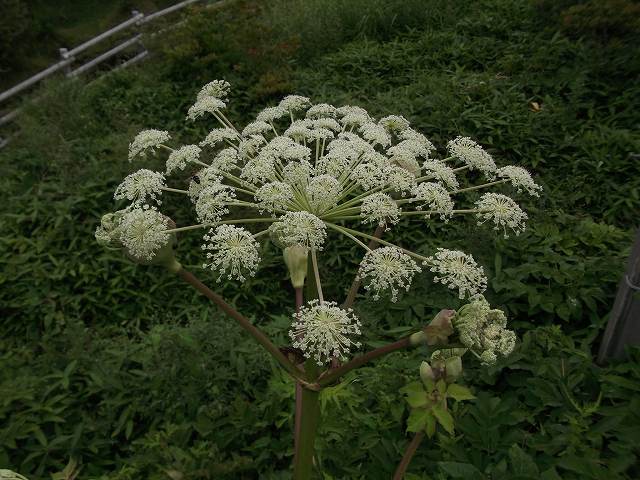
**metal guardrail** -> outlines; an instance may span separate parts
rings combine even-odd
[[[143,34],[139,34],[121,43],[104,53],[74,70],[69,72],[66,76],[74,77],[83,73],[98,65],[109,58],[113,57],[120,52],[135,44],[140,42]]]
[[[202,0],[186,0],[148,15],[134,10],[130,18],[108,30],[69,50],[65,48],[60,48],[61,60],[5,91],[0,93],[0,103],[5,101],[26,90],[44,79],[64,70],[66,77],[77,77],[138,43],[142,48],[140,52],[114,68],[117,69],[125,68],[147,57],[149,53],[141,42],[143,34],[139,33],[72,70],[71,65],[76,61],[79,54],[120,32],[124,31],[130,28],[140,26]],[[8,124],[19,114],[20,110],[16,109],[7,113],[0,117],[0,126]],[[0,150],[8,143],[8,138],[0,138]]]

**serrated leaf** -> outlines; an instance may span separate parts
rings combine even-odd
[[[428,411],[428,414],[426,418],[426,422],[425,431],[428,437],[428,438],[432,438],[435,433],[436,429],[437,423],[436,419],[432,413],[432,412]]]
[[[431,410],[438,421],[438,422],[448,433],[453,434],[454,430],[454,420],[450,413],[446,409],[439,405],[435,405]]]
[[[422,391],[423,392],[410,392],[407,396],[407,401],[412,408],[416,408],[425,406],[429,402],[427,397],[426,392]]]
[[[456,384],[450,384],[447,389],[447,395],[457,401],[471,400],[476,398],[469,389],[463,386]]]
[[[417,432],[425,428],[429,411],[425,409],[413,409],[410,414],[407,421],[407,427],[406,431],[411,432]]]

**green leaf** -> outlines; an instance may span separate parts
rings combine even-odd
[[[425,428],[427,422],[427,418],[429,415],[429,411],[425,409],[413,409],[410,414],[407,421],[407,432],[417,432]]]
[[[412,392],[408,393],[407,397],[407,401],[412,408],[416,408],[425,406],[429,402],[427,397],[426,392],[422,391],[423,392]]]
[[[456,384],[450,384],[447,389],[447,395],[457,401],[470,400],[476,398],[469,389],[463,386]]]
[[[532,458],[518,446],[514,444],[508,451],[509,456],[513,472],[520,475],[538,476],[539,472],[538,467]]]
[[[430,410],[429,412],[428,410],[428,414],[426,418],[426,422],[425,431],[428,437],[428,438],[432,438],[435,433],[437,424],[436,419]]]
[[[438,466],[447,474],[454,478],[462,478],[468,480],[483,478],[481,472],[473,465],[468,463],[454,462],[438,462]]]
[[[454,420],[450,413],[446,409],[439,405],[437,405],[432,408],[433,415],[437,418],[438,422],[448,433],[453,434],[454,430]]]

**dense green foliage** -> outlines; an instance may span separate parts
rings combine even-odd
[[[635,349],[627,361],[601,369],[592,362],[625,263],[640,205],[639,132],[640,88],[632,82],[640,72],[640,60],[630,47],[639,37],[633,23],[609,27],[607,35],[593,35],[588,24],[574,20],[594,2],[528,3],[523,0],[342,2],[336,0],[276,1],[266,10],[251,2],[234,2],[224,10],[196,12],[180,27],[153,41],[161,55],[138,68],[107,75],[90,83],[56,82],[43,87],[41,101],[26,105],[17,140],[0,154],[0,184],[4,193],[0,216],[0,464],[36,480],[44,479],[76,458],[83,478],[111,480],[147,479],[288,478],[292,454],[293,386],[260,349],[194,291],[160,269],[135,266],[96,245],[92,235],[101,214],[113,209],[112,189],[132,167],[125,161],[128,142],[141,128],[165,128],[186,142],[204,135],[209,123],[184,123],[184,115],[198,88],[213,78],[226,78],[233,86],[229,117],[241,125],[255,112],[290,92],[307,94],[316,101],[362,105],[376,115],[402,114],[440,146],[458,133],[475,137],[503,164],[512,163],[530,167],[546,190],[539,201],[523,205],[531,214],[528,231],[507,241],[470,223],[403,224],[393,238],[426,253],[446,243],[473,253],[490,277],[489,300],[507,311],[523,342],[515,353],[494,369],[465,368],[465,380],[478,397],[455,411],[457,434],[440,433],[420,449],[410,468],[410,479],[630,479],[639,477],[640,353]],[[398,390],[416,377],[424,352],[418,350],[394,354],[349,376],[347,381],[323,393],[318,460],[325,479],[389,479],[406,445],[406,407]],[[221,283],[216,288],[279,343],[284,346],[293,301],[279,253],[267,245],[259,274],[245,284]],[[459,300],[423,277],[396,305],[360,298],[355,306],[365,325],[365,343],[369,349],[413,330],[441,308],[459,306]],[[326,288],[326,296],[341,299],[356,269],[356,249],[337,239],[320,261],[333,280]],[[199,270],[199,239],[194,235],[180,238],[179,258],[213,286],[216,276]],[[183,225],[192,217],[187,205],[171,214]]]

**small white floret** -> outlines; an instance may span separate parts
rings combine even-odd
[[[397,302],[399,290],[403,289],[408,291],[415,273],[421,272],[421,268],[418,265],[412,258],[397,247],[382,247],[368,252],[363,259],[358,272],[358,277],[363,283],[366,289],[373,291],[373,298],[377,301],[380,297],[380,293],[387,291],[390,293],[392,302]]]
[[[258,243],[250,232],[243,228],[230,225],[221,225],[215,229],[212,229],[203,237],[206,243],[202,245],[202,249],[206,252],[207,262],[203,264],[203,268],[207,268],[219,272],[218,283],[225,276],[230,279],[236,279],[242,282],[246,280],[246,277],[255,275],[260,259]]]
[[[128,158],[130,162],[137,156],[144,157],[149,149],[150,150],[155,153],[155,148],[156,148],[170,139],[170,137],[167,131],[163,131],[151,129],[149,130],[145,130],[139,133],[130,144]]]
[[[321,250],[326,239],[326,228],[322,220],[310,213],[305,211],[300,211],[296,212],[289,212],[280,217],[278,221],[272,224],[269,229],[271,234],[278,243],[285,247],[296,246],[302,246],[310,249]]]
[[[166,162],[166,173],[170,174],[177,169],[183,170],[188,163],[194,163],[198,161],[202,149],[196,145],[186,145],[171,152]]]
[[[124,199],[131,200],[133,205],[139,206],[151,200],[160,205],[162,203],[158,196],[162,194],[162,190],[165,186],[165,178],[163,174],[146,169],[142,169],[127,176],[120,185],[116,188],[114,196],[115,200]]]
[[[434,282],[441,283],[451,289],[458,289],[459,297],[471,296],[483,292],[486,288],[486,279],[483,268],[477,264],[471,256],[459,251],[438,248],[436,254],[428,258],[426,264],[430,266],[430,271],[436,274],[434,278]]]
[[[388,224],[397,224],[400,219],[401,210],[393,199],[385,193],[377,192],[366,197],[362,203],[360,215],[364,222],[373,223],[388,230]]]
[[[352,341],[353,336],[361,335],[360,322],[351,309],[346,310],[339,308],[335,302],[326,302],[320,303],[316,300],[312,300],[307,305],[302,307],[298,313],[294,314],[294,321],[289,332],[294,347],[300,349],[305,357],[314,359],[319,366],[323,366],[333,358],[345,360],[352,347],[359,348],[361,343]]]
[[[464,162],[468,166],[470,170],[479,170],[491,179],[495,177],[496,165],[490,154],[486,152],[483,148],[470,138],[466,137],[459,137],[448,142],[447,148],[451,156],[458,158]]]
[[[475,204],[480,211],[476,215],[479,220],[478,225],[482,224],[490,220],[494,225],[494,230],[499,230],[501,227],[504,232],[504,238],[508,238],[507,228],[510,228],[518,236],[526,227],[527,214],[510,198],[502,194],[490,193],[484,193],[481,197]]]

